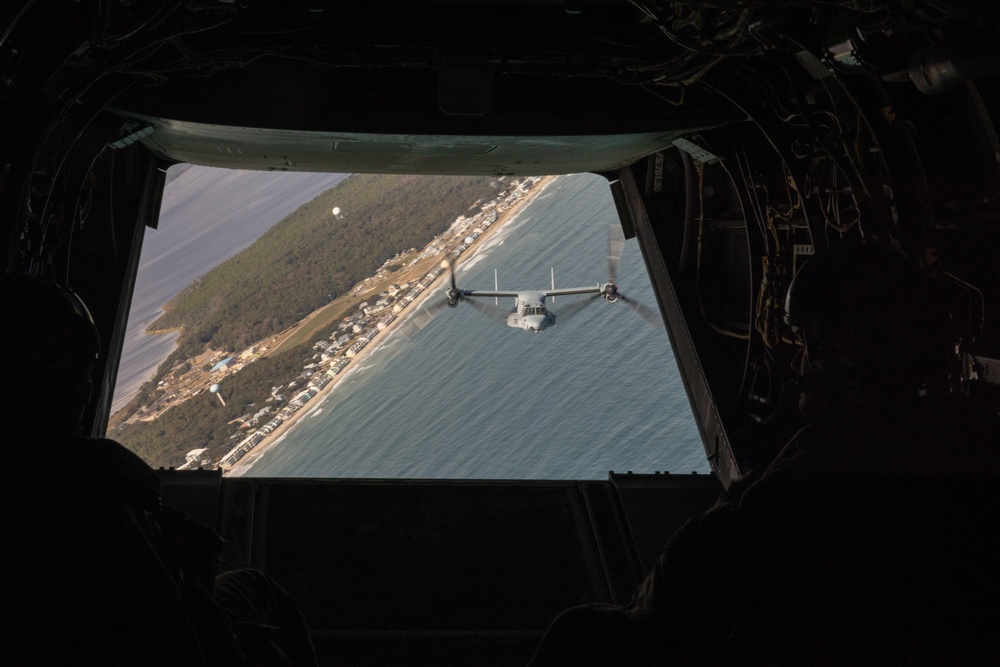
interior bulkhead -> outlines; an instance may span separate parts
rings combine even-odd
[[[320,661],[348,658],[351,663],[523,664],[555,613],[583,602],[624,602],[675,527],[710,505],[718,492],[766,465],[804,422],[794,400],[799,343],[783,316],[786,291],[799,266],[816,251],[849,240],[879,238],[932,273],[948,299],[955,336],[946,389],[995,401],[1000,380],[1000,142],[994,125],[1000,105],[995,38],[1000,11],[971,2],[776,1],[438,0],[342,3],[325,0],[83,0],[66,4],[27,0],[0,8],[0,240],[7,272],[30,271],[71,286],[90,307],[103,339],[95,393],[86,418],[93,436],[106,430],[144,231],[155,226],[167,167],[181,163],[239,169],[316,172],[535,176],[593,172],[607,179],[625,236],[638,240],[713,475],[617,471],[601,482],[228,479],[216,471],[163,471],[164,500],[217,528],[227,540],[224,564],[257,566],[286,581],[311,621]]]

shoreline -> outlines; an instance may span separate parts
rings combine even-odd
[[[143,330],[144,335],[157,336],[177,332],[182,332],[184,328],[184,325],[180,325],[164,329],[151,329],[147,328]]]
[[[323,403],[338,386],[357,370],[368,357],[382,347],[389,337],[407,323],[414,314],[418,313],[429,299],[438,294],[440,287],[449,279],[446,271],[435,279],[405,313],[378,333],[343,369],[340,374],[318,393],[310,403],[316,402],[312,407],[298,411],[246,453],[241,460],[223,473],[225,477],[239,477],[245,474],[269,451],[280,444],[297,424],[323,407]],[[460,259],[453,268],[457,269],[467,262],[475,259],[488,242],[516,219],[523,209],[556,180],[559,176],[545,176],[529,191],[528,195],[503,212],[495,224],[486,229],[471,247],[467,259]]]

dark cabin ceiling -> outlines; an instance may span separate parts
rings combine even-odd
[[[616,170],[667,146],[682,134],[735,120],[743,116],[720,98],[701,90],[680,88],[676,82],[699,73],[714,59],[678,47],[638,8],[627,2],[394,2],[358,3],[292,2],[203,3],[205,12],[188,12],[186,31],[174,22],[169,34],[128,62],[128,71],[139,76],[109,106],[133,122],[132,131],[153,130],[141,139],[151,150],[170,160],[225,167],[278,170],[480,174],[548,174]]]

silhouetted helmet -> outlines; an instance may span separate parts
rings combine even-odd
[[[898,391],[914,391],[945,371],[949,343],[946,312],[936,298],[929,279],[919,268],[893,249],[880,244],[850,242],[827,248],[808,259],[794,277],[786,297],[785,320],[801,337],[805,345],[808,365],[805,371],[826,386],[847,390],[860,387]]]
[[[70,290],[50,281],[26,274],[7,274],[0,279],[0,357],[3,361],[5,381],[37,375],[55,369],[62,369],[63,375],[77,373],[79,368],[93,363],[100,351],[99,334],[90,313],[82,301]],[[57,380],[49,376],[46,381],[52,382]]]

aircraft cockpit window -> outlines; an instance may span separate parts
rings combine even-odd
[[[168,172],[158,228],[147,231],[108,433],[157,467],[221,468],[230,476],[605,479],[608,471],[710,470],[663,326],[652,326],[621,305],[582,295],[560,296],[552,311],[572,313],[541,331],[514,316],[503,298],[458,297],[445,309],[451,265],[458,290],[546,290],[555,276],[556,287],[581,287],[607,280],[608,226],[618,218],[607,180],[590,174],[536,177],[466,177],[235,171],[179,164]],[[634,301],[656,303],[636,240],[626,245],[616,280]],[[509,429],[510,419],[531,418],[534,427],[523,434]],[[546,305],[523,306],[523,315],[549,315]],[[609,381],[619,389],[616,401],[604,400]],[[539,451],[538,433],[545,432],[545,452]],[[610,346],[623,354],[593,354]]]

